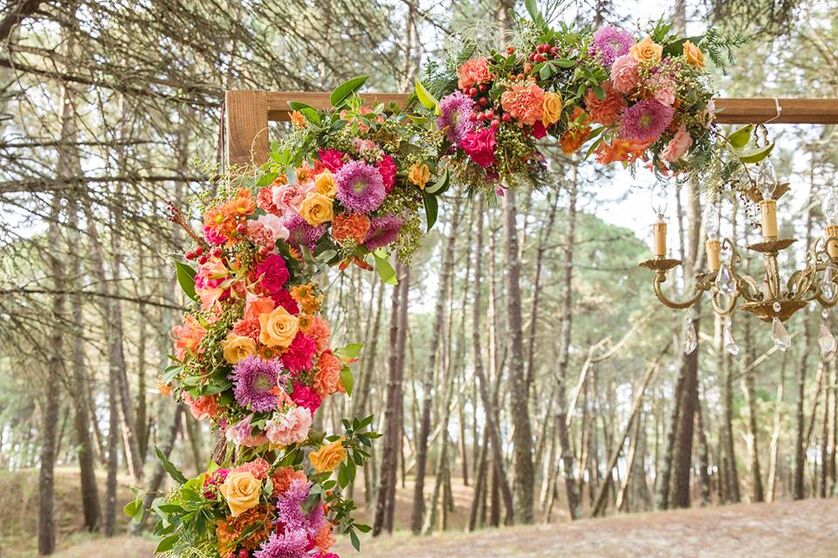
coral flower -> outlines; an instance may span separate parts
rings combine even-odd
[[[314,389],[322,399],[338,391],[341,386],[340,381],[340,372],[343,366],[342,362],[330,351],[326,351],[319,358],[317,364],[317,371],[314,378]]]
[[[485,56],[466,60],[457,70],[458,82],[458,87],[463,91],[480,84],[490,82],[493,78],[489,66],[489,61]]]
[[[609,164],[613,162],[624,162],[630,164],[643,156],[649,144],[645,143],[640,144],[617,138],[610,143],[602,142],[595,151],[597,161],[603,164]]]
[[[544,92],[535,82],[514,84],[512,88],[504,92],[501,96],[501,107],[514,118],[526,125],[532,125],[537,121],[541,120],[542,116],[544,97]]]
[[[611,67],[610,79],[614,89],[618,92],[624,94],[630,93],[637,85],[639,78],[639,65],[636,59],[630,55],[624,55],[617,58]]]
[[[349,242],[360,244],[364,241],[370,228],[370,219],[366,215],[360,214],[350,214],[344,213],[335,216],[332,223],[332,237],[338,242],[342,244]]]
[[[576,107],[569,122],[569,126],[566,132],[564,132],[560,138],[560,143],[562,150],[565,154],[569,154],[578,150],[590,136],[591,129],[588,123],[589,121],[587,113],[579,107]]]
[[[608,126],[615,124],[619,117],[620,113],[625,107],[625,101],[622,94],[614,89],[610,81],[607,81],[600,85],[606,96],[601,100],[594,92],[592,88],[588,90],[585,97],[585,104],[592,121]]]
[[[175,355],[179,361],[183,361],[186,356],[196,356],[199,352],[199,346],[205,335],[206,331],[194,316],[190,315],[185,315],[182,325],[176,325],[172,327],[171,336],[175,343]]]
[[[670,162],[674,162],[679,160],[687,153],[693,142],[692,137],[686,129],[685,125],[681,123],[674,136],[661,153],[661,158],[666,161]]]

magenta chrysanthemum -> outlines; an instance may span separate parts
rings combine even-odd
[[[287,530],[281,534],[274,533],[261,545],[260,549],[253,554],[254,558],[302,558],[306,555],[306,551],[309,544],[309,537],[306,531],[294,530]]]
[[[589,49],[589,54],[599,56],[601,63],[609,70],[615,59],[629,52],[630,47],[635,43],[630,33],[616,26],[608,25],[596,31],[593,35],[593,41]]]
[[[387,215],[381,217],[375,218],[370,221],[370,227],[365,240],[363,244],[368,250],[372,250],[389,245],[395,241],[404,223],[404,220],[394,215]]]
[[[286,531],[299,531],[306,528],[308,523],[305,511],[302,508],[304,502],[308,496],[310,491],[307,482],[302,480],[294,480],[286,491],[278,498],[276,506],[277,510],[277,518],[285,527]]]
[[[336,197],[344,207],[351,211],[359,213],[368,213],[378,209],[387,194],[381,174],[377,168],[361,161],[352,161],[342,166],[336,175],[337,189]]]
[[[314,227],[308,224],[303,218],[296,214],[293,214],[283,220],[283,224],[289,231],[288,243],[296,247],[304,246],[311,250],[326,231],[326,225],[321,225]]]
[[[437,126],[442,130],[446,130],[448,140],[453,144],[457,145],[466,135],[474,129],[474,124],[470,117],[474,111],[474,100],[459,91],[453,93],[442,98],[439,103],[440,115],[437,120]]]
[[[657,140],[671,123],[674,112],[674,108],[666,106],[654,99],[645,99],[624,110],[620,116],[621,125],[619,135],[622,138],[641,143]]]
[[[282,368],[278,362],[264,360],[255,356],[249,356],[237,363],[230,378],[234,385],[234,395],[237,402],[242,406],[257,412],[271,411],[276,408],[278,401],[278,395],[274,392],[281,378]]]

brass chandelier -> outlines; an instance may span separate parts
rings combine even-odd
[[[772,163],[767,160],[761,163],[755,184],[743,193],[761,208],[761,241],[748,245],[748,250],[762,255],[764,273],[757,279],[740,271],[742,260],[735,241],[730,238],[719,238],[720,216],[715,203],[708,203],[704,216],[704,226],[707,237],[705,243],[708,270],[695,273],[692,295],[683,300],[674,300],[665,294],[662,287],[669,271],[681,265],[683,261],[667,257],[665,205],[656,207],[657,221],[652,225],[654,236],[654,258],[643,261],[639,265],[654,271],[653,288],[658,300],[671,309],[687,309],[684,352],[690,354],[698,347],[692,307],[698,303],[705,293],[709,293],[714,312],[723,318],[723,344],[729,353],[736,355],[740,351],[731,332],[731,317],[737,308],[772,324],[772,340],[777,350],[786,351],[791,345],[791,337],[783,322],[814,300],[821,305],[824,321],[828,316],[828,310],[838,303],[838,287],[835,283],[838,260],[838,195],[833,189],[821,202],[827,221],[825,235],[815,241],[807,253],[805,267],[791,272],[787,281],[783,282],[778,259],[780,252],[790,247],[797,239],[779,237],[777,222],[777,202],[789,190],[788,183],[778,183]],[[836,340],[828,326],[821,322],[818,339],[821,351],[826,355],[836,350]]]

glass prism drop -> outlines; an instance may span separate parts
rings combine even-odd
[[[733,337],[730,323],[726,323],[723,329],[723,342],[725,349],[729,353],[734,356],[738,355],[740,350],[734,338]]]
[[[825,296],[829,299],[833,298],[835,294],[835,289],[833,267],[829,264],[824,271],[822,287],[822,291]]]
[[[694,324],[690,320],[686,326],[684,342],[684,353],[688,355],[692,353],[696,350],[697,346],[697,336]]]
[[[836,346],[836,339],[826,324],[821,323],[818,336],[818,343],[821,350],[825,355],[835,350]]]
[[[726,264],[722,264],[717,274],[715,284],[720,293],[727,295],[733,295],[735,291],[735,286],[729,269]]]
[[[772,339],[776,348],[781,351],[785,351],[789,349],[791,345],[791,339],[787,330],[781,321],[776,317],[774,317],[772,323]]]

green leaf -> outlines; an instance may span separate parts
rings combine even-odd
[[[754,124],[749,124],[731,133],[727,138],[728,142],[736,149],[742,149],[748,144],[751,138],[754,127]]]
[[[361,88],[368,78],[368,76],[359,76],[346,81],[341,84],[334,89],[330,96],[330,104],[336,108],[343,106],[348,98]]]
[[[291,109],[298,111],[309,121],[318,126],[321,124],[321,120],[319,112],[313,107],[305,103],[294,101],[290,101],[288,104]]]
[[[143,503],[141,495],[137,495],[139,496],[124,506],[123,511],[125,515],[133,519],[137,517],[141,513],[143,508],[142,505]]]
[[[600,100],[604,100],[606,97],[606,93],[604,89],[600,86],[598,86],[593,88],[593,91],[596,97]]]
[[[181,536],[178,534],[174,534],[169,536],[162,539],[156,548],[155,554],[159,554],[170,551]]]
[[[427,223],[427,231],[431,230],[437,219],[438,211],[438,206],[437,199],[433,194],[424,193],[423,196],[425,210]]]
[[[745,163],[758,163],[770,155],[774,147],[774,143],[773,142],[766,146],[745,151],[738,153],[739,160]]]
[[[427,108],[432,110],[436,115],[440,114],[440,110],[438,100],[428,91],[420,80],[416,78],[415,83],[415,93],[421,104]]]
[[[346,464],[342,463],[338,470],[338,485],[342,488],[344,488],[349,484],[348,471]]]
[[[357,535],[354,530],[350,530],[349,533],[352,545],[356,551],[360,551],[360,541]]]
[[[432,185],[425,188],[425,192],[428,194],[440,195],[445,192],[449,188],[450,184],[450,175],[448,169],[446,169],[442,176]]]
[[[382,256],[380,252],[377,249],[373,254],[375,261],[376,270],[383,283],[390,285],[396,285],[398,282],[395,271],[387,258]]]
[[[183,291],[191,300],[195,301],[199,300],[196,294],[195,287],[195,278],[196,272],[194,268],[182,262],[175,260],[177,280]]]
[[[156,446],[154,446],[155,454],[166,472],[168,473],[170,477],[180,485],[186,484],[187,480],[183,473],[173,464],[169,460],[165,453]]]
[[[354,524],[356,529],[361,532],[363,533],[367,533],[371,531],[372,527],[368,525],[356,523],[357,524]]]
[[[539,9],[538,9],[536,0],[525,0],[525,6],[527,10],[530,17],[534,23],[541,27],[545,27],[546,24],[542,15]]]
[[[359,358],[362,349],[364,345],[363,343],[352,343],[337,349],[334,352],[335,355],[344,360],[353,360]]]
[[[260,188],[267,186],[270,184],[278,177],[279,173],[274,172],[270,172],[261,176],[256,182],[256,186]]]
[[[560,58],[556,60],[556,63],[562,68],[568,69],[573,67],[577,65],[577,62],[573,60],[566,58]]]
[[[549,64],[545,64],[538,71],[540,79],[545,80],[549,79],[552,74],[552,66]]]
[[[340,380],[348,396],[352,396],[352,392],[353,384],[354,380],[352,372],[349,366],[344,365],[341,369],[340,374]]]

